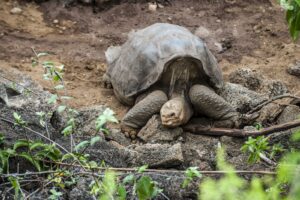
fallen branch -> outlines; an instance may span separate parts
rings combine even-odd
[[[259,110],[266,105],[276,100],[284,98],[290,98],[299,99],[300,101],[300,97],[289,94],[286,94],[282,95],[276,96],[258,105],[254,108],[248,112],[247,113],[247,114],[251,114]]]
[[[230,173],[234,172],[238,174],[255,174],[270,175],[274,175],[277,173],[273,171],[259,171],[235,170],[233,171],[198,171],[202,174],[223,174]],[[185,174],[185,170],[171,170],[165,169],[167,170],[157,169],[147,169],[142,173],[152,173],[156,174],[173,173]],[[138,173],[136,168],[124,168],[104,167],[96,167],[92,169],[94,170],[96,169],[101,171],[112,170],[116,171],[125,172]],[[39,175],[43,175],[49,173],[47,174],[58,173],[55,171],[46,171],[42,172],[29,172],[21,174],[15,173],[13,174],[3,175],[8,177],[11,176],[20,176]],[[53,161],[43,160],[42,161],[49,163],[56,164],[61,166],[70,167],[83,167],[80,165]],[[100,172],[87,171],[83,172],[78,172],[77,174],[95,175],[97,176],[102,175],[98,173]]]
[[[300,127],[300,120],[294,120],[294,121],[272,126],[270,127],[255,131],[247,131],[240,129],[217,128],[203,127],[202,125],[198,124],[188,124],[184,126],[183,125],[183,130],[189,132],[196,134],[203,135],[221,136],[238,137],[246,137],[251,136],[255,137],[263,135],[268,135],[274,133],[291,129],[296,127]]]

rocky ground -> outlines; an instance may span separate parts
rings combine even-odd
[[[40,52],[47,51],[53,53],[49,59],[65,64],[65,81],[68,93],[74,98],[70,104],[79,110],[76,142],[89,138],[96,134],[94,127],[95,119],[107,107],[113,108],[120,120],[127,109],[114,98],[112,90],[104,88],[101,77],[106,69],[104,52],[108,46],[123,44],[130,30],[141,28],[156,22],[167,22],[182,25],[204,39],[220,63],[226,80],[232,82],[226,86],[222,94],[239,112],[246,113],[262,102],[275,96],[289,93],[299,96],[300,87],[299,68],[300,49],[298,44],[291,41],[283,18],[284,14],[282,10],[268,1],[208,1],[204,4],[194,1],[171,1],[171,4],[161,4],[157,7],[144,2],[136,3],[130,1],[119,4],[102,4],[94,13],[91,6],[79,4],[65,8],[57,1],[47,1],[41,3],[8,1],[0,2],[0,110],[1,118],[11,119],[14,111],[22,115],[32,129],[47,134],[44,128],[40,126],[35,111],[54,111],[54,108],[45,102],[53,90],[49,82],[42,79],[43,69],[30,67],[33,54],[31,47]],[[216,150],[220,144],[227,147],[227,160],[239,170],[271,170],[275,167],[265,162],[252,165],[247,164],[247,155],[241,153],[240,149],[245,140],[240,138],[203,136],[186,132],[181,128],[170,130],[162,127],[158,117],[154,116],[136,136],[127,137],[120,130],[118,125],[110,126],[110,135],[100,134],[102,141],[92,148],[87,150],[93,160],[106,163],[110,167],[136,167],[147,163],[150,168],[183,170],[190,166],[198,166],[200,170],[216,170]],[[255,120],[266,126],[284,123],[296,119],[300,114],[299,102],[288,97],[269,104],[260,111],[260,116]],[[172,199],[196,199],[197,184],[186,190],[179,189],[183,177],[170,175],[171,179],[165,179],[160,176],[153,177],[164,190],[166,195]],[[27,136],[31,139],[38,139],[37,135],[19,129],[8,122],[0,120],[0,130],[8,139],[7,146],[17,139]],[[52,139],[69,149],[69,138],[65,138],[59,133],[65,123],[56,114],[49,116],[48,122]],[[275,134],[271,139],[271,144],[280,141],[286,147],[300,148],[288,140],[291,131]],[[79,199],[85,195],[84,182],[78,182],[78,186],[67,192],[68,198]],[[20,84],[13,88],[10,79]],[[32,91],[28,95],[24,86]]]

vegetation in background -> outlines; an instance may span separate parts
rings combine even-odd
[[[295,41],[299,38],[300,28],[300,0],[278,0],[280,1],[280,5],[286,10],[286,19],[288,23],[289,29],[290,34],[294,41]]]

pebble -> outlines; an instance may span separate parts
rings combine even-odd
[[[292,75],[300,77],[300,62],[296,62],[296,64],[293,64],[288,67],[287,72]]]
[[[65,31],[67,28],[65,27],[61,27],[61,29]]]
[[[157,4],[155,3],[149,3],[148,5],[148,9],[153,12],[157,10]]]
[[[158,4],[158,8],[164,8],[164,6],[163,5],[158,3],[157,6]]]
[[[54,20],[53,21],[54,24],[58,24],[59,22],[60,21],[56,19]]]
[[[216,22],[219,23],[222,21],[219,19],[217,19]]]
[[[201,26],[197,28],[195,32],[195,36],[196,35],[201,38],[207,38],[209,37],[211,33],[206,27],[202,26]]]
[[[11,9],[10,12],[12,14],[21,14],[22,13],[22,9],[18,7],[15,7]]]
[[[127,138],[131,137],[130,136],[128,132],[126,132],[124,133]]]

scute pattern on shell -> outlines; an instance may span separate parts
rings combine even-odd
[[[221,71],[214,56],[211,53],[203,41],[185,28],[180,26],[164,23],[157,23],[143,29],[130,33],[127,42],[120,47],[110,47],[106,52],[106,57],[108,64],[107,75],[110,77],[113,88],[125,102],[129,102],[132,97],[146,90],[159,79],[164,69],[165,64],[178,57],[190,57],[200,61],[206,74],[209,78],[212,87],[219,88],[223,86],[223,80]],[[198,67],[202,67],[200,63]]]

